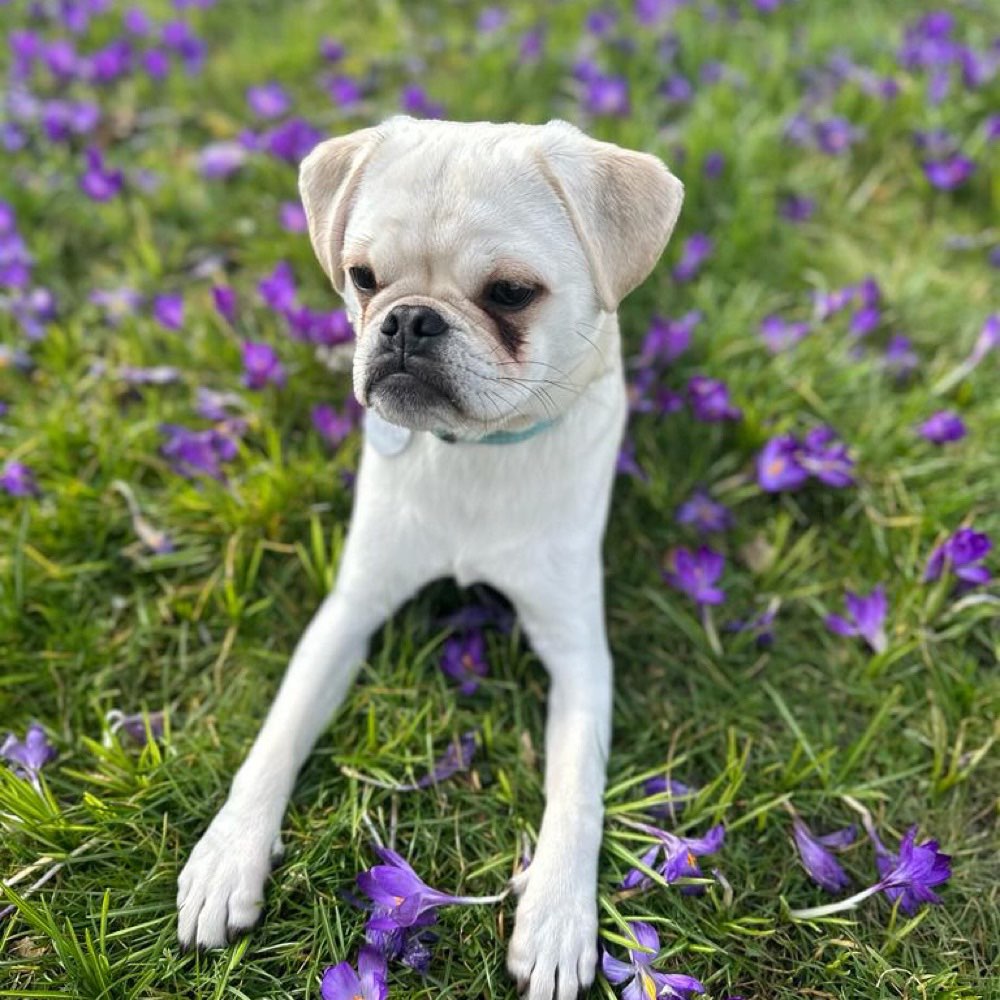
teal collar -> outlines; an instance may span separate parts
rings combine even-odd
[[[458,442],[474,444],[492,444],[503,445],[520,443],[533,437],[553,426],[558,420],[552,419],[539,422],[521,431],[508,431],[502,430],[491,433],[480,439],[466,441],[451,434],[437,431],[433,432],[439,439],[448,443],[454,443]]]

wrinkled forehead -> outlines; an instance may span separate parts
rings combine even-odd
[[[344,261],[365,260],[375,269],[380,281],[394,280],[421,268],[429,272],[445,272],[459,284],[474,284],[497,265],[522,263],[533,268],[543,280],[555,284],[571,269],[586,265],[571,223],[542,172],[534,148],[520,136],[484,136],[471,125],[454,129],[406,130],[402,135],[386,137],[367,166],[346,229]]]

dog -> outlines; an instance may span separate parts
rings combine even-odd
[[[612,665],[605,629],[601,548],[627,408],[617,313],[619,301],[648,276],[666,245],[680,212],[684,187],[658,157],[595,140],[565,121],[536,125],[426,121],[399,117],[320,144],[301,164],[300,189],[315,254],[346,307],[356,335],[352,388],[365,411],[365,438],[350,526],[335,584],[301,638],[265,722],[220,809],[178,877],[178,937],[183,946],[218,947],[257,922],[283,818],[297,773],[353,680],[374,630],[426,582],[450,575],[462,586],[483,581],[506,594],[550,678],[545,746],[545,807],[533,861],[515,880],[518,902],[507,967],[530,1000],[567,1000],[592,983],[597,957],[597,868],[603,821],[602,802],[611,731]]]

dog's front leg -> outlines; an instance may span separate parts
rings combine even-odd
[[[266,880],[275,854],[280,853],[280,825],[299,769],[345,694],[365,656],[370,636],[386,617],[430,577],[419,557],[420,547],[412,538],[393,538],[394,525],[375,504],[363,504],[359,499],[333,592],[324,601],[297,646],[277,696],[250,753],[234,779],[227,800],[194,849],[178,880],[178,937],[183,947],[221,948],[235,934],[252,926],[260,916]]]
[[[606,641],[600,560],[596,553],[584,560],[555,558],[546,561],[552,570],[511,594],[530,641],[551,677],[545,747],[545,809],[534,858],[516,884],[520,897],[507,965],[529,1000],[569,1000],[592,983],[597,957],[597,866],[603,826],[603,796],[611,726],[612,664]]]

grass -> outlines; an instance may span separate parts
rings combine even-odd
[[[958,603],[920,581],[930,548],[965,522],[1000,539],[1000,374],[995,355],[955,386],[940,392],[998,300],[984,251],[950,251],[949,236],[998,237],[982,228],[1000,209],[1000,177],[979,125],[998,97],[997,83],[927,107],[922,77],[901,73],[902,94],[886,104],[848,84],[827,105],[867,130],[850,155],[834,158],[782,144],[782,124],[800,103],[802,71],[840,47],[887,74],[904,24],[926,9],[920,2],[794,3],[772,16],[707,22],[692,8],[676,13],[680,70],[694,80],[705,60],[721,59],[745,81],[700,87],[689,107],[673,109],[654,93],[666,70],[653,32],[623,19],[635,51],[603,47],[601,64],[630,78],[632,115],[587,121],[567,72],[587,7],[575,0],[550,7],[545,55],[535,64],[516,65],[517,40],[538,8],[514,4],[509,25],[490,38],[476,34],[473,4],[376,5],[228,3],[188,15],[211,47],[203,75],[123,84],[101,98],[119,124],[112,162],[157,173],[159,188],[95,206],[76,191],[79,154],[53,145],[10,155],[0,186],[36,259],[36,280],[56,291],[61,313],[32,351],[34,374],[0,370],[0,459],[27,461],[40,478],[39,499],[0,498],[0,720],[17,731],[37,718],[60,748],[40,798],[27,783],[0,771],[0,872],[42,867],[7,893],[17,912],[0,925],[0,996],[104,998],[317,998],[321,969],[356,953],[364,917],[342,897],[372,860],[370,826],[394,841],[430,883],[451,892],[498,892],[540,820],[545,675],[518,636],[490,635],[491,676],[473,698],[459,699],[437,669],[443,613],[469,598],[446,583],[431,587],[386,627],[355,689],[304,769],[285,823],[286,859],[272,878],[263,925],[224,954],[180,955],[174,939],[175,875],[217,807],[267,708],[295,641],[333,577],[352,498],[344,477],[359,455],[354,436],[332,454],[310,427],[309,407],[350,391],[255,302],[254,283],[280,259],[290,260],[311,304],[335,307],[304,237],[278,228],[277,205],[296,196],[293,169],[258,157],[230,182],[201,180],[191,155],[211,138],[231,137],[249,122],[243,88],[272,77],[287,85],[301,111],[333,134],[392,113],[411,57],[424,59],[420,78],[453,118],[578,119],[600,137],[662,153],[686,182],[688,197],[677,235],[658,270],[621,310],[628,349],[634,353],[653,313],[704,312],[693,349],[667,375],[675,389],[696,371],[726,378],[746,417],[737,425],[698,425],[685,415],[635,418],[631,431],[648,481],[618,480],[606,547],[608,618],[618,678],[600,888],[602,934],[620,940],[624,919],[649,919],[661,932],[664,968],[700,976],[712,997],[985,998],[1000,996],[997,804],[1000,629],[996,586]],[[908,919],[880,899],[840,918],[797,924],[787,910],[826,901],[793,859],[786,801],[823,832],[853,819],[844,794],[866,803],[890,838],[917,822],[955,857],[943,904]],[[180,479],[158,454],[161,421],[190,422],[195,386],[239,389],[239,338],[216,319],[198,265],[217,259],[243,299],[240,335],[278,344],[295,389],[243,392],[250,427],[226,484]],[[639,781],[663,770],[702,789],[677,828],[696,832],[724,820],[729,834],[716,862],[730,884],[691,898],[674,886],[631,895],[616,888],[642,843],[617,817],[641,817]],[[728,601],[719,622],[783,601],[773,649],[724,631],[716,653],[688,602],[659,580],[665,550],[689,542],[673,511],[697,483],[709,483],[738,516],[725,541]],[[885,290],[887,331],[906,331],[922,361],[908,384],[886,378],[876,345],[855,357],[842,320],[831,320],[787,355],[769,356],[754,331],[765,313],[806,311],[811,291],[857,282],[871,273]],[[393,997],[513,997],[502,966],[514,904],[499,907],[446,911],[430,976],[393,972]],[[766,497],[746,474],[767,436],[831,422],[859,459],[857,488]],[[395,795],[342,776],[341,768],[401,780],[424,771],[452,736],[480,726],[484,748],[472,773],[424,794]],[[890,649],[879,657],[823,628],[822,613],[840,609],[844,587],[866,590],[883,581],[890,595]],[[185,290],[184,331],[168,334],[144,313],[109,329],[86,302],[90,289],[128,283],[145,292]],[[950,195],[928,187],[910,133],[933,125],[953,129],[980,162],[971,184]],[[347,45],[343,71],[367,79],[369,96],[356,112],[336,111],[317,85],[317,38],[328,31]],[[166,708],[165,739],[138,751],[105,733],[105,711]],[[175,536],[175,552],[153,557],[138,549],[116,480],[129,482],[149,519]],[[717,252],[699,280],[681,287],[668,278],[683,238],[698,230],[712,234]],[[182,384],[133,392],[94,364],[177,364]],[[914,434],[916,422],[945,406],[960,409],[971,430],[965,441],[938,450]],[[800,227],[780,221],[775,202],[787,190],[817,198],[816,218]],[[992,29],[986,9],[955,6],[961,35],[982,48]],[[870,878],[871,850],[859,842],[844,858],[857,885]],[[722,178],[705,180],[700,165],[712,149],[727,157]],[[65,866],[36,894],[18,892],[55,861]],[[13,322],[0,314],[4,343],[24,344]],[[0,9],[7,29],[23,24],[22,8]],[[152,124],[129,128],[139,110]]]

